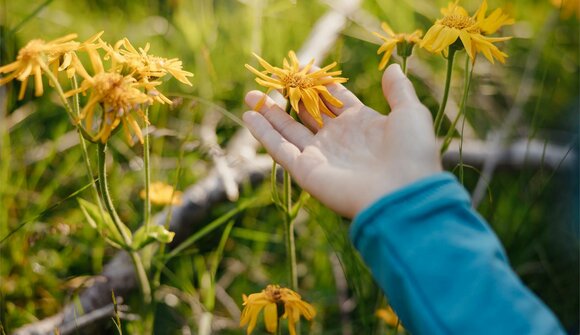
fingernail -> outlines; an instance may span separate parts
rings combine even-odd
[[[260,109],[263,105],[265,101],[266,97],[263,93],[258,94],[254,92],[251,92],[247,94],[245,98],[245,102],[251,109],[256,110]]]

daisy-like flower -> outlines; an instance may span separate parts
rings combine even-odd
[[[85,128],[90,132],[92,128],[92,123],[98,106],[100,105],[103,113],[97,134],[93,138],[99,140],[103,143],[107,142],[112,132],[122,123],[126,139],[130,146],[134,144],[131,134],[133,131],[141,143],[144,141],[141,129],[135,118],[134,113],[146,123],[149,123],[145,116],[143,109],[153,102],[152,98],[140,90],[144,86],[137,82],[136,79],[129,75],[125,76],[115,72],[100,72],[89,79],[83,81],[79,89],[66,93],[70,95],[90,90],[91,93],[87,102],[81,112],[80,118],[85,121]]]
[[[34,75],[35,96],[41,96],[44,91],[42,79],[42,73],[52,63],[59,60],[64,55],[65,60],[69,58],[71,53],[78,49],[79,43],[73,40],[78,36],[75,34],[70,34],[63,37],[47,42],[41,39],[34,39],[27,43],[23,48],[19,50],[16,61],[0,67],[0,73],[8,73],[6,77],[0,78],[0,85],[3,85],[15,79],[21,81],[21,85],[18,98],[19,100],[23,100],[29,77]]]
[[[384,41],[377,51],[377,54],[385,53],[384,54],[378,66],[379,70],[383,70],[386,66],[396,46],[398,54],[402,57],[405,58],[410,56],[415,45],[421,42],[422,32],[421,30],[417,30],[410,34],[402,33],[396,34],[387,23],[383,22],[381,25],[382,30],[387,33],[387,37],[374,31],[374,35]]]
[[[492,64],[496,58],[503,64],[508,55],[498,49],[493,43],[507,40],[511,37],[488,37],[484,35],[496,31],[503,25],[514,23],[501,12],[494,11],[489,17],[485,18],[485,12],[487,8],[487,2],[484,0],[477,13],[473,17],[469,16],[466,10],[462,7],[458,5],[458,0],[454,3],[450,3],[448,7],[441,10],[444,17],[440,19],[436,20],[435,24],[427,31],[421,43],[421,47],[425,48],[429,51],[435,53],[447,53],[450,47],[458,49],[465,48],[470,58],[474,61],[476,53],[481,52]]]
[[[178,191],[174,191],[173,186],[169,185],[162,182],[153,182],[150,186],[150,200],[152,204],[159,205],[167,205],[171,204],[174,205],[178,205],[182,203],[182,192]],[[140,197],[145,200],[145,190],[140,191]]]
[[[311,320],[316,314],[315,309],[309,304],[301,299],[301,296],[295,292],[287,288],[283,288],[277,285],[268,285],[262,292],[253,294],[249,296],[243,295],[244,305],[245,306],[242,312],[240,324],[242,327],[248,324],[247,334],[250,334],[254,329],[256,325],[258,316],[261,310],[264,309],[264,319],[267,332],[273,333],[277,330],[280,317],[288,319],[288,324],[290,335],[296,335],[295,325],[302,314],[307,320]]]
[[[580,1],[578,0],[551,0],[551,3],[556,7],[561,9],[561,16],[563,19],[567,19],[575,14],[577,19],[580,19]]]
[[[397,330],[400,331],[404,330],[404,328],[401,323],[398,317],[394,312],[390,305],[386,308],[382,308],[377,310],[375,313],[376,316],[381,319],[387,324],[392,327],[397,327]]]
[[[336,83],[342,83],[347,82],[348,78],[334,77],[340,75],[342,71],[328,71],[336,66],[336,62],[314,71],[310,72],[313,66],[314,60],[312,60],[305,66],[301,70],[299,61],[295,53],[291,50],[288,54],[290,63],[285,57],[283,61],[283,68],[274,67],[254,53],[254,55],[265,70],[259,71],[246,63],[245,67],[257,76],[256,82],[261,85],[268,88],[268,91],[275,89],[281,90],[283,94],[289,101],[294,110],[299,113],[299,103],[302,102],[306,110],[316,121],[319,126],[323,126],[322,113],[334,118],[335,116],[326,105],[326,103],[336,107],[343,107],[342,102],[332,95],[325,86]],[[262,100],[254,109],[261,109]]]

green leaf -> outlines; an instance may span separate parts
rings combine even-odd
[[[114,223],[108,212],[102,210],[96,205],[83,199],[79,198],[77,200],[82,211],[89,224],[98,231],[103,238],[111,245],[116,248],[123,249],[126,245],[120,233]],[[123,229],[127,236],[131,237],[131,232],[126,226],[122,225],[121,229]]]
[[[143,226],[138,229],[135,233],[132,245],[133,250],[139,250],[151,243],[155,241],[162,243],[169,243],[173,240],[175,233],[168,230],[163,226],[159,225],[155,225],[147,227]]]

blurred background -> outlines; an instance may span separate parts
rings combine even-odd
[[[289,50],[300,50],[312,32],[337,29],[332,23],[341,23],[321,64],[337,61],[349,88],[368,105],[382,113],[389,113],[380,88],[378,41],[372,34],[384,20],[397,32],[427,31],[447,1],[380,0],[376,1],[254,0],[102,0],[0,1],[0,66],[13,62],[20,48],[33,38],[49,40],[75,32],[81,41],[104,29],[103,39],[111,43],[127,36],[136,47],[151,43],[151,54],[183,60],[184,69],[195,74],[192,88],[169,81],[162,87],[175,104],[152,109],[152,180],[164,181],[182,191],[206,177],[215,163],[210,150],[206,148],[200,130],[204,120],[215,119],[216,143],[224,149],[240,127],[244,92],[259,88],[244,63],[255,65],[254,51],[277,67]],[[505,64],[491,64],[481,57],[476,63],[466,112],[464,157],[466,189],[478,194],[477,208],[498,234],[518,275],[556,314],[571,334],[579,332],[579,191],[578,150],[579,110],[579,17],[565,15],[548,0],[489,1],[491,9],[501,7],[517,21],[503,30],[502,35],[515,37],[499,47],[510,56]],[[19,86],[12,83],[0,88],[0,323],[6,333],[57,313],[67,304],[74,303],[85,288],[92,285],[116,252],[86,223],[74,197],[88,197],[88,190],[75,195],[88,182],[73,127],[53,91],[34,99],[31,86],[24,101],[16,101]],[[219,259],[214,249],[223,234],[223,228],[204,237],[165,265],[157,298],[155,330],[160,334],[197,333],[201,310],[212,309],[214,333],[235,334],[246,332],[237,326],[243,295],[258,292],[268,284],[286,282],[285,255],[280,214],[270,202],[269,181],[241,184],[240,200],[259,198],[261,202],[236,216]],[[390,327],[374,315],[386,302],[347,239],[349,223],[310,198],[296,225],[300,292],[318,310],[318,317],[301,328],[312,334],[350,334],[358,329],[370,334],[385,334]],[[135,230],[142,221],[142,146],[129,147],[119,135],[110,142],[116,163],[109,168],[113,195],[121,217]],[[416,47],[408,69],[422,101],[435,113],[445,79],[445,60]],[[139,321],[129,321],[138,309],[137,289],[124,300],[128,308],[123,327],[129,333],[139,333]],[[215,279],[219,287],[215,303],[204,295],[210,260],[218,261]],[[456,106],[461,97],[464,56],[458,57],[450,95]],[[202,222],[208,223],[235,207],[235,203],[224,201],[209,208]],[[445,158],[445,168],[458,173],[459,154],[453,144]],[[465,0],[460,3],[473,13],[480,1]],[[106,318],[102,329],[112,333],[115,325]],[[501,143],[495,153],[486,143]]]

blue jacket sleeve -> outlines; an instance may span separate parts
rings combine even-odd
[[[483,219],[472,209],[469,196],[451,173],[441,173],[421,180],[382,198],[356,216],[350,233],[354,244],[371,270],[374,278],[389,298],[389,302],[401,319],[404,326],[413,334],[565,334],[554,314],[529,290],[525,287],[511,268],[500,242]]]

